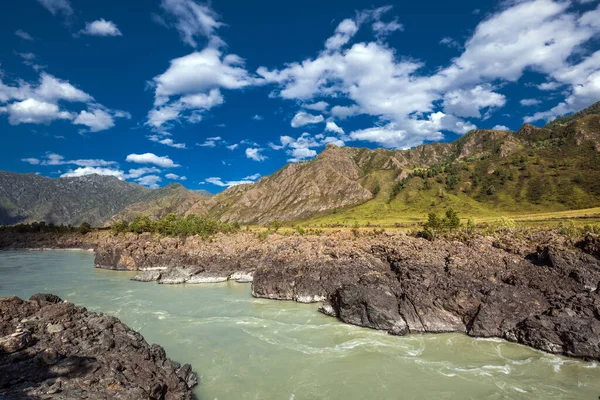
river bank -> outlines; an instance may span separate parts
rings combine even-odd
[[[168,359],[163,348],[157,345],[149,345],[140,334],[130,329],[115,317],[89,312],[85,309],[63,301],[57,296],[49,294],[36,294],[26,301],[17,297],[0,298],[0,399],[66,398],[84,398],[111,399],[142,398],[161,400],[192,400],[191,388],[196,385],[197,380],[189,365],[181,365]]]
[[[135,279],[166,284],[210,282],[228,280],[252,281],[252,294],[256,297],[303,302],[324,302],[321,311],[347,323],[387,331],[392,334],[457,332],[476,337],[498,337],[546,351],[591,360],[600,360],[600,255],[598,238],[594,235],[573,239],[551,232],[534,232],[527,235],[506,233],[488,237],[477,236],[464,241],[441,240],[429,241],[401,233],[368,232],[357,237],[348,230],[321,236],[286,236],[274,234],[265,238],[246,232],[230,235],[218,235],[209,240],[198,238],[161,238],[146,234],[129,234],[113,235],[108,232],[96,232],[85,235],[27,235],[0,238],[0,248],[94,248],[96,267],[141,271]]]

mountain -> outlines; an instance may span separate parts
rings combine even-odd
[[[4,172],[0,172],[0,224],[37,221],[78,224],[84,221],[97,225],[120,219],[130,220],[139,214],[159,218],[169,213],[209,216],[225,221],[266,224],[276,219],[284,221],[307,221],[317,224],[350,223],[354,221],[393,222],[399,219],[420,219],[429,211],[443,212],[451,206],[466,216],[501,216],[506,214],[569,210],[600,206],[600,102],[572,115],[559,118],[542,128],[525,123],[518,131],[488,130],[473,130],[454,142],[426,144],[407,150],[374,149],[328,146],[313,160],[288,165],[255,183],[236,186],[210,197],[199,191],[190,191],[178,184],[152,190],[111,177],[93,176],[55,179]]]
[[[313,160],[287,165],[272,175],[264,177],[255,183],[232,187],[213,197],[199,199],[196,203],[188,196],[182,205],[170,204],[168,209],[176,212],[214,217],[224,221],[265,224],[274,220],[328,223],[350,222],[354,220],[390,221],[402,217],[420,218],[431,210],[442,212],[452,206],[464,215],[483,216],[588,208],[600,205],[600,102],[571,116],[561,118],[541,128],[526,123],[518,131],[488,130],[474,130],[454,142],[422,145],[408,150],[373,149],[329,146]],[[135,212],[142,214],[148,206],[138,204]],[[129,213],[127,217],[132,218],[136,213]]]
[[[137,215],[147,215],[157,219],[161,218],[169,213],[185,214],[191,207],[212,195],[206,191],[191,191],[176,182],[165,187],[153,191],[142,199],[128,205],[118,212],[110,216],[113,220],[131,220]]]
[[[127,205],[144,199],[154,191],[139,185],[123,181],[111,176],[90,175],[86,176],[54,179],[31,174],[22,174],[0,171],[0,226],[25,222],[44,221],[48,223],[79,225],[85,221],[93,225],[100,225],[108,218],[118,212]]]

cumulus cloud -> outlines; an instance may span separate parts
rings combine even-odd
[[[115,125],[114,118],[130,118],[129,113],[116,110],[111,110],[96,102],[92,96],[68,82],[57,78],[42,71],[38,84],[19,80],[13,85],[6,84],[0,79],[0,104],[9,103],[3,109],[8,115],[9,123],[15,125],[24,123],[39,124],[48,124],[56,120],[69,120],[72,124],[88,126],[90,132],[95,132],[111,128]],[[68,103],[70,108],[82,103],[88,110],[71,111],[67,108]],[[21,57],[32,59],[33,55],[26,54]]]
[[[510,131],[510,128],[506,127],[508,126],[500,125],[496,125],[491,129],[495,130]]]
[[[326,124],[325,130],[328,131],[344,135],[344,130],[340,127],[334,122],[332,121],[328,121]]]
[[[257,121],[261,121],[264,120],[264,117],[260,115],[257,114],[253,116],[252,119]]]
[[[172,161],[168,156],[158,156],[152,153],[146,153],[142,154],[130,154],[126,157],[126,161],[129,162],[143,164],[153,164],[165,168],[172,168],[181,166]]]
[[[96,167],[82,167],[74,170],[70,170],[67,172],[61,175],[61,177],[79,177],[87,175],[97,174],[99,175],[114,176],[122,180],[124,179],[125,175],[123,171],[116,169]]]
[[[71,114],[65,111],[61,111],[57,105],[37,100],[32,98],[27,99],[19,102],[15,102],[7,106],[7,110],[9,114],[9,123],[12,125],[18,125],[22,123],[44,124],[48,124],[53,121],[59,119],[72,119]]]
[[[366,18],[380,19],[390,8],[382,10],[375,17],[373,11],[358,13],[354,19],[342,21],[317,55],[299,62],[292,62],[279,69],[258,68],[257,73],[267,82],[276,85],[275,96],[305,102],[317,99],[345,100],[343,104],[335,105],[331,110],[331,116],[340,119],[362,114],[373,116],[381,122],[377,126],[353,132],[350,136],[356,140],[367,140],[388,146],[405,147],[443,138],[443,130],[461,134],[475,127],[474,123],[463,118],[486,118],[506,103],[506,96],[496,90],[505,82],[516,82],[527,69],[546,76],[548,81],[570,86],[570,94],[561,104],[544,113],[538,113],[530,118],[550,118],[598,98],[596,73],[599,65],[594,56],[586,56],[584,45],[600,33],[600,7],[583,13],[569,7],[569,2],[549,0],[525,0],[502,3],[502,8],[485,18],[466,41],[459,56],[453,59],[445,66],[429,66],[425,71],[423,62],[399,54],[382,40],[353,43]],[[574,60],[584,60],[574,65]]]
[[[295,128],[303,126],[310,124],[314,124],[319,123],[324,121],[324,117],[321,115],[315,115],[307,113],[303,111],[299,111],[293,118],[291,122],[291,126]]]
[[[114,22],[103,19],[99,19],[92,22],[87,22],[85,28],[79,32],[84,35],[101,36],[122,36],[122,34]]]
[[[245,151],[246,157],[253,160],[260,162],[261,162],[267,159],[267,157],[262,154],[261,153],[263,149],[261,148],[247,148]]]
[[[233,90],[240,89],[253,84],[254,80],[243,66],[243,61],[239,56],[231,54],[225,56],[219,49],[210,47],[173,60],[169,68],[162,74],[155,77],[151,83],[155,90],[155,97],[154,108],[149,112],[147,125],[158,131],[167,129],[166,124],[170,121],[179,120],[183,117],[189,122],[200,122],[203,113],[226,102],[220,90],[225,89]]]
[[[226,146],[228,149],[233,151],[234,150],[238,148],[239,144],[234,144]]]
[[[461,89],[457,89],[447,92],[444,96],[443,106],[444,112],[456,115],[462,117],[472,117],[481,118],[481,110],[488,108],[503,107],[506,102],[506,96],[495,92],[489,87],[478,85],[473,88],[468,90]]]
[[[296,138],[289,136],[280,136],[280,144],[269,143],[269,146],[274,150],[285,150],[288,157],[288,162],[299,162],[316,156],[317,154],[316,148],[322,147],[328,144],[335,144],[339,146],[344,146],[344,142],[336,137],[328,136],[327,137],[323,134],[312,135],[306,132]]]
[[[156,189],[160,187],[159,184],[162,180],[160,176],[154,175],[146,175],[136,179],[136,182],[140,184],[141,185],[146,186],[152,189]]]

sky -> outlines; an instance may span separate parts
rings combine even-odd
[[[21,0],[5,2],[0,9],[0,169],[56,177],[101,173],[154,188],[177,182],[193,190],[203,189],[215,193],[233,185],[255,181],[289,163],[312,159],[330,142],[339,146],[405,148],[438,141],[453,141],[473,129],[517,129],[525,122],[540,126],[558,116],[574,112],[600,100],[600,0],[415,1],[405,2],[343,0],[294,2],[222,0],[209,3],[193,0],[149,0],[133,2],[110,0]]]

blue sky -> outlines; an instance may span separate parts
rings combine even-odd
[[[442,2],[336,1],[306,0],[302,2],[224,0],[211,3],[189,0],[154,0],[130,2],[111,0],[24,0],[3,3],[0,18],[0,119],[0,169],[55,177],[102,173],[157,188],[178,180],[188,188],[217,192],[236,183],[254,181],[279,169],[283,164],[311,159],[329,143],[347,146],[405,148],[437,141],[452,141],[474,128],[517,129],[526,121],[542,126],[547,120],[585,107],[600,99],[600,7],[597,0],[534,0]]]

